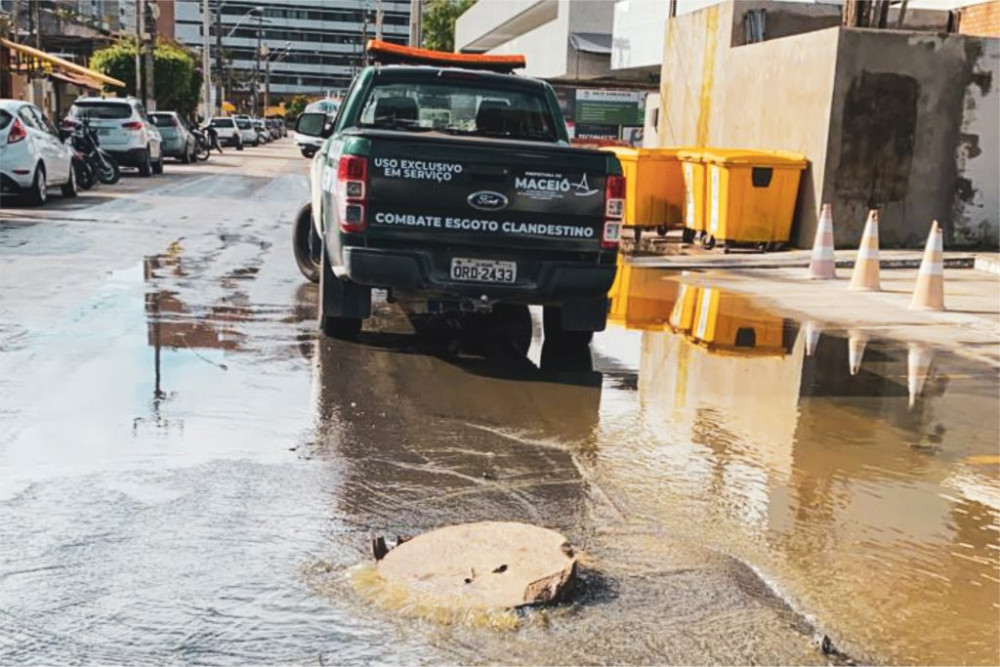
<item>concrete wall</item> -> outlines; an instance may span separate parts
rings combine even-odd
[[[971,41],[972,50],[970,55],[974,58],[971,71],[971,80],[966,86],[963,103],[963,113],[959,145],[957,151],[958,180],[953,217],[953,239],[956,244],[977,244],[995,249],[1000,245],[999,222],[1000,210],[1000,154],[1000,39]]]
[[[811,164],[803,173],[798,197],[792,243],[808,248],[813,242],[818,211],[822,202],[826,168],[827,136],[834,85],[840,28],[829,29],[730,49],[725,60],[724,81],[715,94],[715,113],[709,138],[709,145],[794,151],[806,155]]]
[[[658,132],[662,146],[686,146],[691,145],[788,150],[805,154],[812,164],[803,174],[792,241],[806,247],[812,243],[826,167],[826,130],[828,126],[840,29],[836,28],[734,48],[729,46],[733,34],[734,4],[728,3],[708,7],[703,11],[676,17],[668,22],[661,79],[661,111]]]
[[[960,144],[967,95],[976,67],[990,68],[977,46],[984,40],[940,33],[893,32],[855,29],[842,30],[831,114],[823,200],[834,203],[836,244],[853,245],[860,238],[868,206],[880,207],[880,241],[884,247],[922,247],[933,218],[943,223],[946,247],[975,244],[996,237],[998,213],[995,202],[991,212],[984,209],[986,201],[996,202],[996,129],[992,128],[993,145],[973,158],[974,149],[966,148],[967,159],[960,169]],[[990,136],[989,119],[970,114],[965,124],[971,130]],[[979,102],[985,109],[996,108],[996,84],[989,85]],[[998,80],[993,59],[994,72],[978,78],[979,83]],[[959,190],[978,192],[959,203]],[[977,199],[983,206],[977,216],[971,208]],[[993,175],[992,184],[983,181]]]

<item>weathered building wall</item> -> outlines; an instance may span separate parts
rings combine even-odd
[[[958,245],[974,244],[996,249],[1000,243],[1000,148],[1000,38],[971,41],[968,51],[971,60],[971,79],[965,90],[960,140],[957,152],[958,180],[953,214],[954,242]]]
[[[770,3],[727,3],[668,20],[665,34],[658,133],[662,146],[708,146],[789,150],[804,153],[812,164],[803,177],[791,242],[802,248],[812,245],[820,202],[833,202],[837,247],[857,246],[869,206],[880,206],[882,247],[922,247],[932,218],[942,222],[948,247],[996,246],[1000,219],[998,159],[1000,100],[997,41],[945,33],[833,28],[731,48],[744,8]],[[922,12],[913,21],[932,24],[947,12]],[[824,10],[813,8],[805,14],[822,16]]]
[[[975,244],[985,237],[981,231],[970,235],[962,222],[953,219],[960,175],[957,157],[967,88],[973,83],[976,47],[981,39],[946,34],[842,29],[829,130],[829,140],[823,199],[834,204],[835,240],[838,246],[856,244],[862,232],[867,207],[880,207],[880,242],[885,247],[921,247],[933,218],[943,223],[946,246]],[[996,193],[997,182],[990,185],[981,182],[979,187]],[[980,161],[965,167],[979,169]],[[997,211],[991,213],[995,229]]]

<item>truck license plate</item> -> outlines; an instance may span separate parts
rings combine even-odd
[[[516,262],[508,261],[462,258],[453,258],[451,265],[451,279],[459,281],[505,283],[514,283],[516,279]]]

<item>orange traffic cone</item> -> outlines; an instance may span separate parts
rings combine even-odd
[[[856,330],[852,330],[848,332],[849,369],[852,376],[856,375],[859,373],[868,339],[868,336]]]
[[[823,204],[815,238],[808,274],[809,279],[836,279],[833,235],[832,204]]]
[[[944,310],[943,269],[943,234],[936,219],[932,225],[919,271],[915,290],[910,304],[909,309]]]
[[[808,321],[804,324],[805,348],[805,353],[807,357],[812,357],[814,354],[822,331],[814,321]]]
[[[928,374],[933,355],[931,349],[919,343],[911,343],[908,347],[907,367],[909,402],[911,410],[915,405],[917,397],[922,393]]]
[[[871,209],[866,224],[853,271],[849,289],[859,291],[880,291],[879,268],[878,213],[877,209]]]

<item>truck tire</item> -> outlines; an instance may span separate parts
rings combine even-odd
[[[543,325],[545,344],[555,343],[569,347],[584,346],[588,345],[593,337],[593,331],[567,331],[563,325],[562,308],[557,306],[544,306]]]
[[[356,340],[362,328],[363,320],[371,314],[371,296],[369,288],[365,288],[340,280],[334,275],[325,249],[321,249],[320,294],[318,312],[318,325],[323,334],[329,337],[346,340]]]
[[[320,250],[321,241],[316,234],[313,223],[311,203],[306,203],[299,209],[293,224],[293,250],[296,262],[300,271],[305,278],[314,283],[319,283],[321,267],[319,253],[314,251]]]

